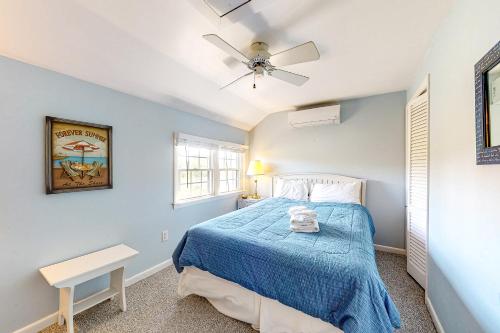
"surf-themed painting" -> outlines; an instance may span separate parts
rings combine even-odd
[[[112,188],[112,127],[51,117],[46,117],[46,188],[47,194]]]

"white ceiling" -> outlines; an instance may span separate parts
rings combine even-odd
[[[454,0],[425,0],[413,1],[391,0],[274,0],[265,2],[259,0],[233,23],[226,20],[220,23],[204,11],[203,0],[0,0],[0,54],[161,103],[177,109],[198,114],[245,129],[250,129],[268,114],[302,105],[402,90],[407,88],[431,40],[432,34],[448,12]],[[320,61],[290,66],[283,69],[311,77],[303,87],[296,87],[269,77],[257,80],[257,89],[253,89],[250,77],[222,91],[218,88],[249,70],[228,57],[200,36],[214,32],[244,53],[252,41],[264,41],[270,45],[270,52],[274,53],[311,40],[315,42],[321,54]]]

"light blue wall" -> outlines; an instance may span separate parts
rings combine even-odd
[[[457,0],[451,12],[435,34],[430,48],[408,94],[410,98],[426,74],[430,72],[430,194],[428,295],[446,332],[451,333],[474,332],[500,332],[500,165],[476,165],[475,157],[474,78],[474,64],[500,40],[500,0]]]
[[[294,129],[287,124],[287,112],[271,114],[250,132],[251,157],[263,159],[270,168],[272,174],[304,172],[317,172],[334,173],[368,179],[367,194],[367,206],[373,216],[376,229],[375,243],[400,248],[405,248],[405,212],[404,208],[405,192],[405,121],[404,114],[406,99],[405,91],[340,102],[342,124]],[[263,177],[260,187],[262,194],[270,194],[270,177]]]
[[[136,274],[169,258],[182,234],[191,225],[235,209],[235,197],[177,210],[172,210],[172,132],[177,131],[244,144],[247,140],[247,132],[189,114],[169,109],[163,106],[33,66],[0,57],[0,171],[0,332],[9,332],[55,312],[57,308],[58,298],[56,289],[48,286],[37,270],[43,266],[123,242],[137,249],[140,253],[127,270],[127,277]],[[46,115],[104,124],[113,125],[114,189],[53,195],[46,195],[44,181],[44,128]],[[104,284],[100,279],[77,290],[80,296]],[[170,241],[160,243],[161,233],[164,228],[170,231]]]

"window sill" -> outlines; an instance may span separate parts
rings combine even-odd
[[[238,196],[244,192],[243,190],[239,190],[241,191],[237,191],[225,193],[214,196],[210,196],[202,197],[194,199],[183,200],[172,204],[172,205],[174,209],[178,209],[194,205],[225,199],[230,198],[233,196]]]

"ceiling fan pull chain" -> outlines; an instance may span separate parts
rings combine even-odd
[[[255,89],[256,88],[255,79],[256,74],[256,70],[254,70],[254,79],[253,88]]]

